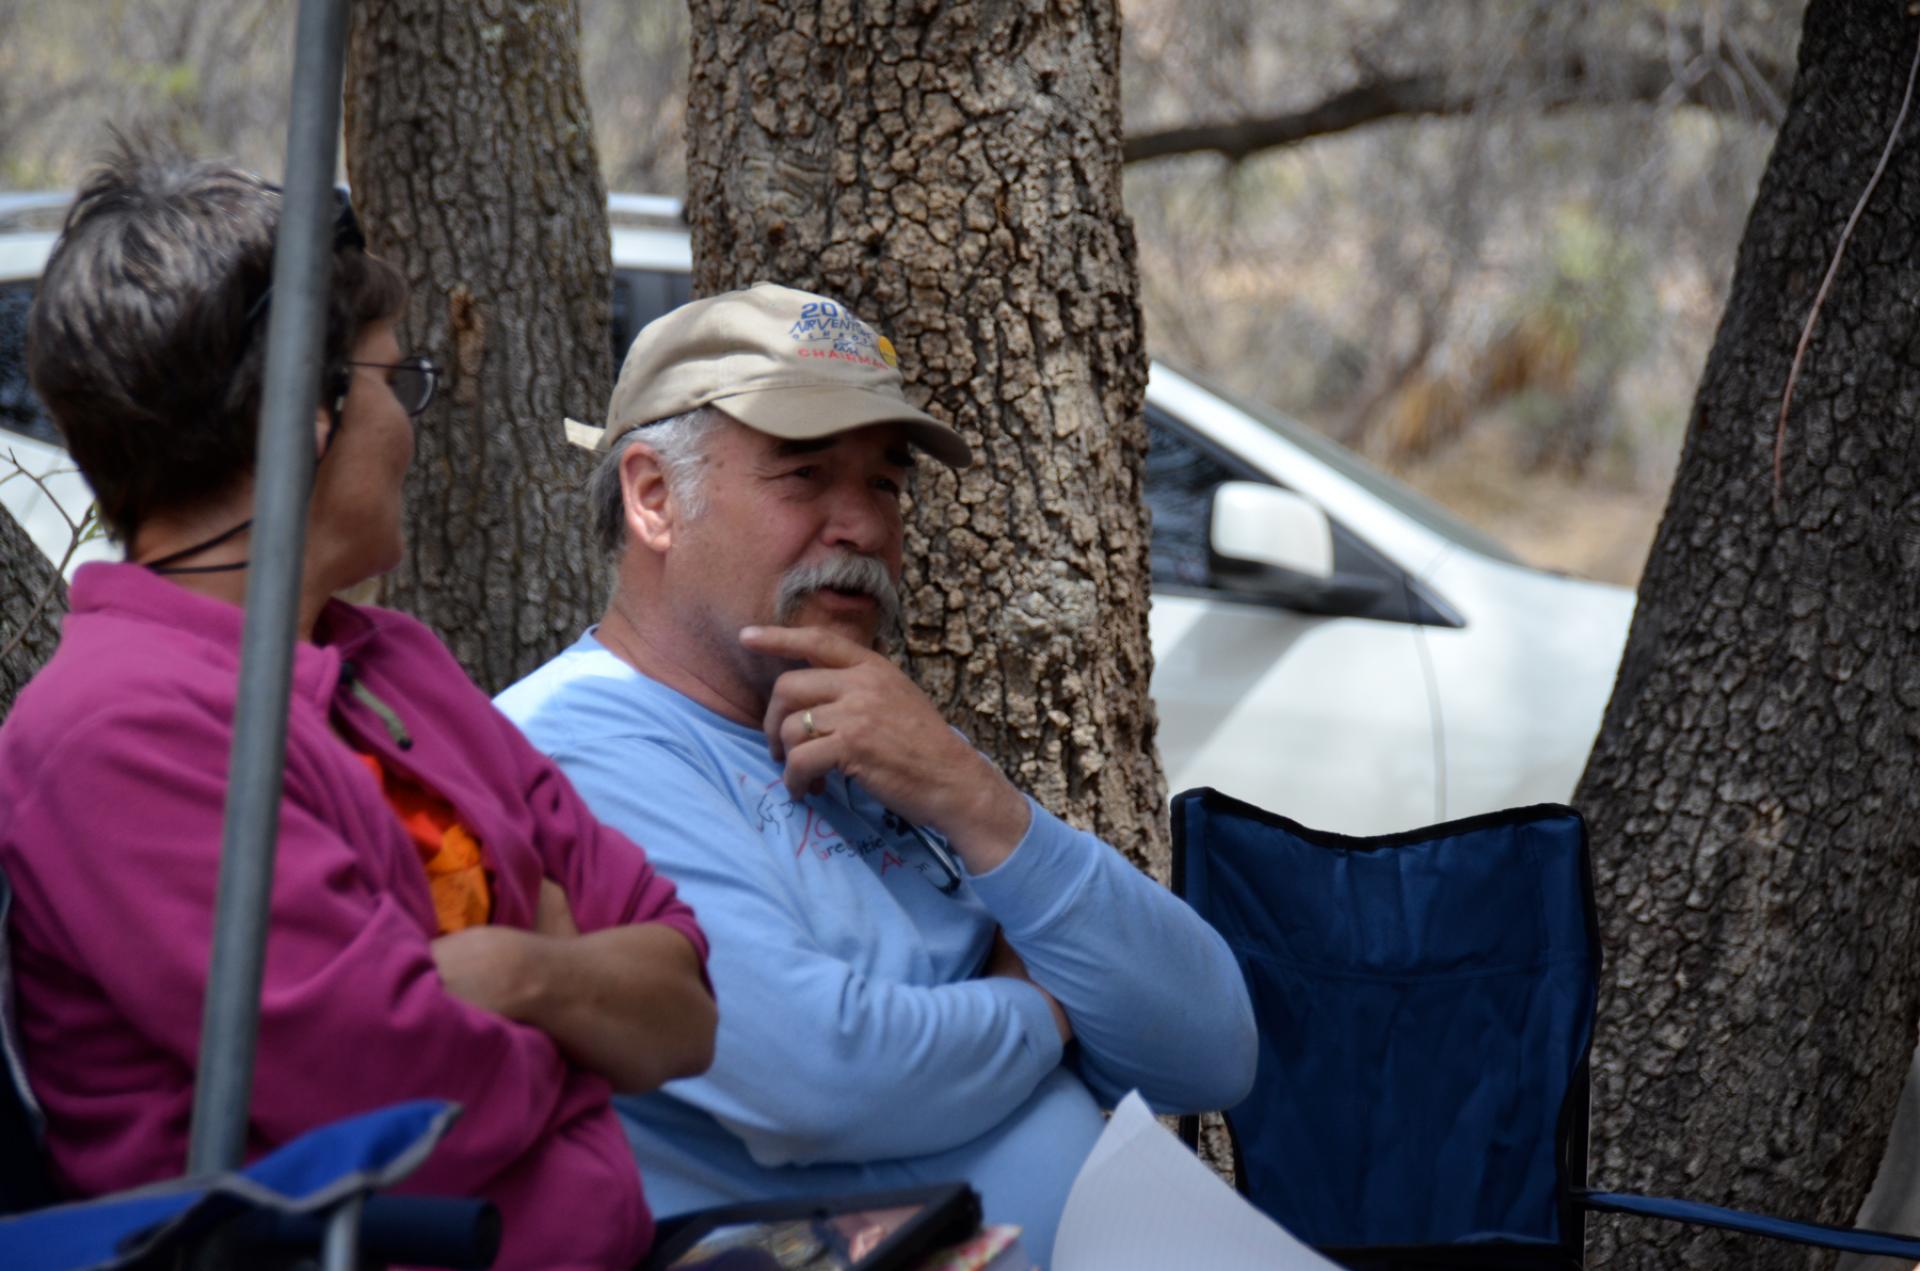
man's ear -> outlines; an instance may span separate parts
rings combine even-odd
[[[627,530],[632,539],[657,552],[665,552],[670,546],[678,510],[669,490],[666,474],[653,450],[642,442],[627,446],[621,455],[619,473]]]

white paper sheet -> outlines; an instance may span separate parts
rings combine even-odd
[[[1211,1271],[1339,1271],[1336,1267],[1247,1203],[1155,1120],[1137,1091],[1123,1099],[1074,1181],[1057,1233],[1051,1271],[1167,1271],[1204,1267]]]

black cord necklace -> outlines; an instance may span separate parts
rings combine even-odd
[[[175,563],[228,541],[250,528],[253,518],[248,518],[227,530],[156,560],[141,563],[156,574],[200,574],[237,571],[248,567],[249,562],[246,558],[236,562],[201,566],[182,566]]]
[[[140,563],[153,572],[164,575],[203,574],[238,571],[247,568],[251,562],[247,559],[218,565],[184,566],[175,563],[230,540],[251,528],[252,518],[247,518],[227,530],[194,544],[152,561]],[[325,459],[340,425],[345,399],[345,392],[343,387],[337,394],[329,410],[329,423],[316,464]]]

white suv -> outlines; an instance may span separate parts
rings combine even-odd
[[[1610,691],[1633,605],[1631,591],[1530,569],[1482,534],[1309,429],[1154,364],[1147,389],[1147,498],[1153,513],[1152,687],[1170,790],[1207,785],[1320,827],[1352,833],[1386,832],[1520,804],[1567,799],[1579,775]],[[69,509],[86,505],[85,485],[62,469],[66,456],[24,382],[24,319],[64,195],[0,195],[0,461],[11,449]],[[613,197],[614,357],[643,323],[690,297],[688,239],[676,201],[640,196]],[[40,490],[18,477],[0,481],[0,499],[49,553],[65,549],[67,523]],[[85,547],[74,562],[113,553],[99,542]]]

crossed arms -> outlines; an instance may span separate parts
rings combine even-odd
[[[831,774],[852,778],[891,810],[944,833],[961,856],[972,882],[965,937],[912,971],[872,948],[862,912],[822,912],[833,906],[874,905],[873,923],[892,921],[883,889],[825,897],[797,891],[793,845],[769,841],[713,756],[665,731],[590,738],[552,748],[597,815],[639,842],[697,910],[714,943],[708,970],[724,1003],[713,1070],[670,1091],[729,1127],[761,1165],[885,1159],[940,1151],[969,1140],[1002,1121],[1064,1057],[1104,1102],[1137,1087],[1162,1109],[1225,1106],[1241,1099],[1251,1079],[1255,1035],[1243,982],[1223,942],[1181,903],[1092,836],[1074,830],[1031,803],[955,733],[891,664],[823,631],[779,631],[770,638],[806,640],[818,662],[783,677],[768,713],[768,752],[784,765],[787,788],[803,796]],[[795,717],[813,711],[812,737]],[[845,860],[853,880],[870,871]]]
[[[427,1182],[444,1190],[477,1190],[514,1162],[545,1150],[554,1130],[594,1105],[585,1069],[627,1088],[647,1088],[700,1068],[709,1053],[714,1006],[700,975],[700,934],[691,913],[624,839],[599,827],[557,772],[529,750],[516,794],[541,807],[539,842],[518,848],[517,866],[551,875],[587,934],[501,928],[478,938],[433,942],[382,878],[383,863],[349,827],[365,771],[296,718],[283,803],[250,1132],[257,1142],[283,1142],[317,1123],[406,1097],[438,1097],[462,1102],[467,1113],[427,1169]],[[199,1041],[197,1004],[204,988],[215,877],[208,843],[218,843],[225,774],[196,757],[225,744],[224,723],[188,701],[127,706],[99,727],[75,729],[45,760],[32,798],[11,810],[20,841],[59,845],[16,860],[20,932],[39,960],[62,964],[98,987],[73,1007],[98,1017],[103,1035],[139,1037],[140,1080],[158,1083],[169,1064],[189,1069]],[[74,1085],[110,1057],[104,1043],[71,1037]],[[516,971],[512,976],[479,969],[483,952]],[[126,807],[141,808],[140,833],[125,833]],[[315,1064],[321,1055],[342,1055],[346,1063]],[[147,1104],[164,1098],[154,1083]]]

